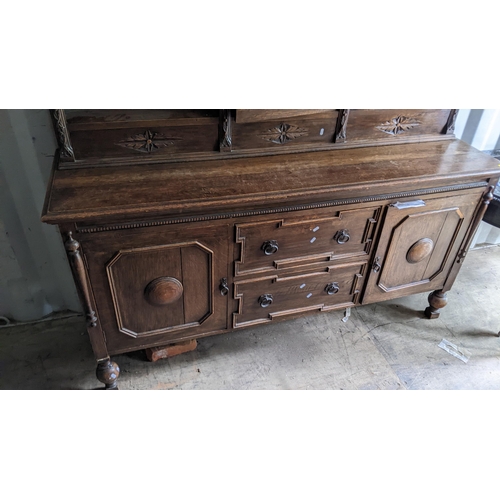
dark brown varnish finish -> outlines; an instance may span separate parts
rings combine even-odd
[[[54,112],[54,124],[60,147],[47,193],[42,220],[59,226],[88,321],[88,332],[98,364],[97,377],[108,389],[116,389],[119,367],[109,359],[114,354],[190,341],[197,338],[320,311],[351,307],[416,293],[431,292],[426,316],[438,317],[488,203],[500,173],[498,161],[453,138],[456,110],[135,110],[59,111]]]

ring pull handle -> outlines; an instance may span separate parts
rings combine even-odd
[[[269,306],[273,303],[273,296],[270,294],[264,294],[259,297],[258,301],[261,307],[265,308]]]
[[[227,278],[222,278],[220,281],[219,289],[222,296],[224,296],[228,294],[229,290],[227,282]]]
[[[337,282],[326,284],[325,291],[328,295],[333,295],[339,292],[339,285]]]
[[[350,235],[348,230],[347,229],[343,229],[339,231],[334,235],[334,240],[339,244],[343,244],[347,243],[350,239]]]
[[[381,269],[380,261],[380,257],[376,257],[372,267],[372,269],[374,273],[378,273]]]
[[[276,240],[268,240],[263,243],[261,249],[264,251],[265,255],[271,255],[277,252],[279,248]]]

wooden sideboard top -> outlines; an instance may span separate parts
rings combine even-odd
[[[500,175],[499,161],[458,140],[370,147],[250,158],[220,159],[185,163],[149,164],[78,169],[53,170],[41,221],[50,223],[75,222],[98,222],[129,220],[133,218],[166,217],[213,213],[223,214],[235,209],[255,210],[266,207],[278,207],[303,202],[305,195],[310,203],[336,199],[372,196],[390,191],[427,189],[494,178]]]

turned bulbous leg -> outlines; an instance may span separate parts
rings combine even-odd
[[[438,291],[434,291],[428,296],[428,300],[430,307],[425,308],[425,314],[427,318],[432,319],[438,318],[440,314],[440,310],[446,306],[448,301],[446,292]]]
[[[119,366],[108,358],[99,362],[96,371],[96,375],[98,380],[104,384],[106,390],[111,389],[118,389],[117,382],[120,372]]]

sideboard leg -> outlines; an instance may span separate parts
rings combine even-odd
[[[448,301],[446,292],[442,292],[441,290],[436,290],[429,295],[428,299],[430,306],[425,309],[425,316],[430,319],[434,319],[439,317],[440,313],[440,309],[444,308],[447,304]]]
[[[118,389],[117,382],[120,373],[120,369],[116,362],[111,361],[109,358],[99,361],[97,366],[96,373],[97,379],[104,384],[106,390],[111,389]]]

